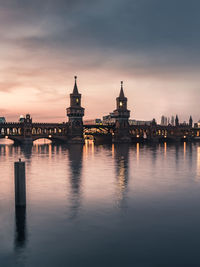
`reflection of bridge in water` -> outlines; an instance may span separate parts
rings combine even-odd
[[[116,143],[126,143],[135,142],[152,141],[156,142],[163,141],[189,141],[199,137],[200,135],[200,129],[196,128],[193,128],[191,122],[187,125],[180,125],[177,121],[176,126],[165,126],[157,125],[154,120],[150,125],[141,125],[137,126],[133,125],[129,125],[130,112],[127,108],[127,99],[124,95],[123,86],[123,82],[121,85],[120,93],[116,100],[116,109],[114,112],[115,123],[111,124],[95,125],[84,125],[83,120],[84,112],[84,108],[81,107],[81,94],[79,94],[76,82],[76,76],[73,92],[70,96],[70,106],[67,110],[68,122],[58,123],[38,123],[32,122],[32,119],[28,113],[21,122],[4,123],[0,123],[0,138],[12,139],[15,143],[26,144],[32,144],[35,140],[43,138],[49,139],[54,143],[62,142],[63,143],[83,143],[85,138],[91,138],[95,141],[101,143],[113,142]]]

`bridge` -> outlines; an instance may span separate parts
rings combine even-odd
[[[175,126],[170,125],[166,126],[157,125],[153,120],[151,125],[130,125],[129,122],[130,112],[127,108],[127,99],[124,94],[123,83],[121,82],[120,94],[116,99],[116,109],[114,112],[115,123],[99,125],[84,125],[83,121],[84,109],[81,105],[81,95],[78,91],[76,76],[73,91],[70,95],[70,106],[67,110],[68,121],[61,123],[41,123],[33,122],[29,113],[26,117],[18,122],[10,122],[0,123],[0,138],[12,139],[17,144],[31,144],[38,139],[45,138],[50,140],[54,143],[84,143],[84,139],[92,139],[96,142],[103,143],[113,142],[118,143],[145,142],[188,141],[197,140],[200,136],[200,128],[192,128],[192,122],[186,125],[181,125],[177,120]]]

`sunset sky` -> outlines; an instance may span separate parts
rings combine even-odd
[[[85,119],[99,118],[115,109],[115,99],[120,89],[120,80],[124,81],[125,94],[128,98],[128,107],[131,111],[131,118],[145,120],[150,120],[154,117],[160,122],[161,115],[169,116],[179,114],[181,121],[189,119],[191,114],[196,122],[200,117],[200,0],[74,0],[0,0],[0,116],[5,116],[8,121],[17,120],[20,114],[30,113],[35,121],[56,121],[61,122],[67,120],[65,108],[69,106],[69,94],[72,90],[74,81],[74,75],[78,75],[78,88],[83,97],[82,106],[86,109]]]

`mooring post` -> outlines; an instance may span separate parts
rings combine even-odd
[[[22,162],[20,158],[19,161],[14,163],[15,167],[15,206],[18,207],[25,207],[26,205],[26,187],[25,170],[25,162]]]

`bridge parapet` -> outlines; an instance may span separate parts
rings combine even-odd
[[[187,140],[191,140],[193,139],[200,134],[200,132],[196,131],[196,129],[189,126],[183,126],[185,127],[179,126],[163,126],[159,125],[153,126],[142,125],[136,126],[131,125],[130,128],[130,133],[132,137],[132,139],[135,138],[143,138],[147,140],[157,140],[157,141],[161,140],[165,141],[169,140],[174,141]]]
[[[67,142],[68,123],[45,123],[37,122],[33,123],[31,118],[29,114],[28,116],[27,114],[26,119],[20,122],[10,122],[0,123],[0,138],[7,138],[12,140],[17,143],[31,143],[35,140],[39,139],[40,138],[47,138],[52,140],[53,141],[57,141],[55,140]]]

